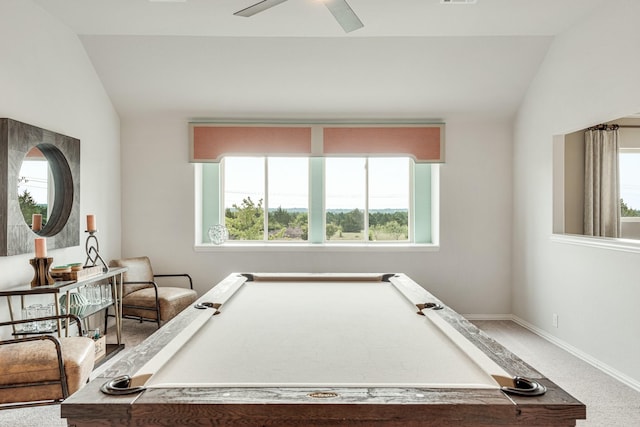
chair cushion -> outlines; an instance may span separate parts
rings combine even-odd
[[[158,297],[160,305],[160,321],[167,321],[171,319],[187,307],[196,301],[198,295],[194,290],[175,287],[158,287]],[[155,296],[154,289],[150,288],[145,288],[129,294],[123,298],[123,315],[142,317],[148,319],[156,319],[156,315],[155,311],[126,307],[126,305],[145,307],[155,310]]]
[[[54,343],[49,340],[41,340],[4,345],[0,346],[0,385],[21,384],[43,381],[55,381],[60,379],[57,356]],[[94,366],[95,345],[92,339],[85,337],[68,337],[60,339],[62,354],[69,392],[70,395],[81,388],[87,381]],[[62,389],[59,384],[40,386],[0,389],[0,403],[8,403],[63,399]]]
[[[123,275],[124,282],[150,282],[154,281],[153,271],[151,265],[150,259],[147,256],[122,259],[111,260],[109,265],[115,267],[127,267],[128,269]],[[125,284],[123,287],[123,292],[125,296],[130,293],[149,286],[146,284]]]

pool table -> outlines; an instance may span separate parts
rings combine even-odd
[[[482,332],[404,274],[282,274],[234,273],[225,278],[196,302],[138,346],[128,350],[117,363],[61,404],[61,415],[71,426],[327,426],[573,426],[587,415],[585,406]]]

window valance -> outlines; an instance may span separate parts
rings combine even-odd
[[[197,123],[191,123],[189,127],[190,133],[190,162],[219,162],[224,156],[235,155],[251,155],[310,156],[314,157],[331,156],[409,156],[419,163],[444,163],[444,124],[410,125],[348,125],[344,126],[328,125],[236,125]]]

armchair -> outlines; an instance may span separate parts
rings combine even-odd
[[[10,326],[37,321],[67,319],[76,322],[79,336],[59,338],[49,335],[37,335],[0,341],[0,409],[5,409],[59,403],[79,389],[87,382],[94,366],[95,345],[92,339],[82,336],[81,321],[76,315],[67,314],[33,319],[1,322],[0,326]]]
[[[193,289],[192,278],[187,274],[154,274],[149,257],[135,257],[110,261],[110,266],[127,267],[128,271],[124,273],[122,307],[122,314],[124,318],[133,318],[141,321],[149,321],[156,322],[159,328],[162,322],[168,321],[197,300],[197,294]],[[179,278],[183,286],[159,286],[154,279],[159,277],[167,278],[168,277]],[[188,280],[189,288],[185,288]]]

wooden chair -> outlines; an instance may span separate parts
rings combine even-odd
[[[12,326],[37,321],[68,319],[76,322],[79,337],[58,338],[51,335],[35,335],[0,341],[0,409],[8,409],[57,403],[65,399],[83,386],[87,381],[94,367],[95,345],[93,339],[82,336],[81,321],[77,316],[69,314],[32,319],[1,322],[0,326]]]
[[[149,321],[156,322],[159,328],[162,322],[168,321],[197,300],[197,294],[193,289],[192,278],[187,273],[177,274],[154,274],[149,257],[135,257],[110,261],[110,266],[119,267],[127,267],[128,271],[124,273],[123,284],[122,314],[124,318],[133,318],[141,321]],[[179,279],[183,286],[158,286],[155,279],[159,277],[166,278],[171,277]],[[190,287],[186,288],[187,279]]]

